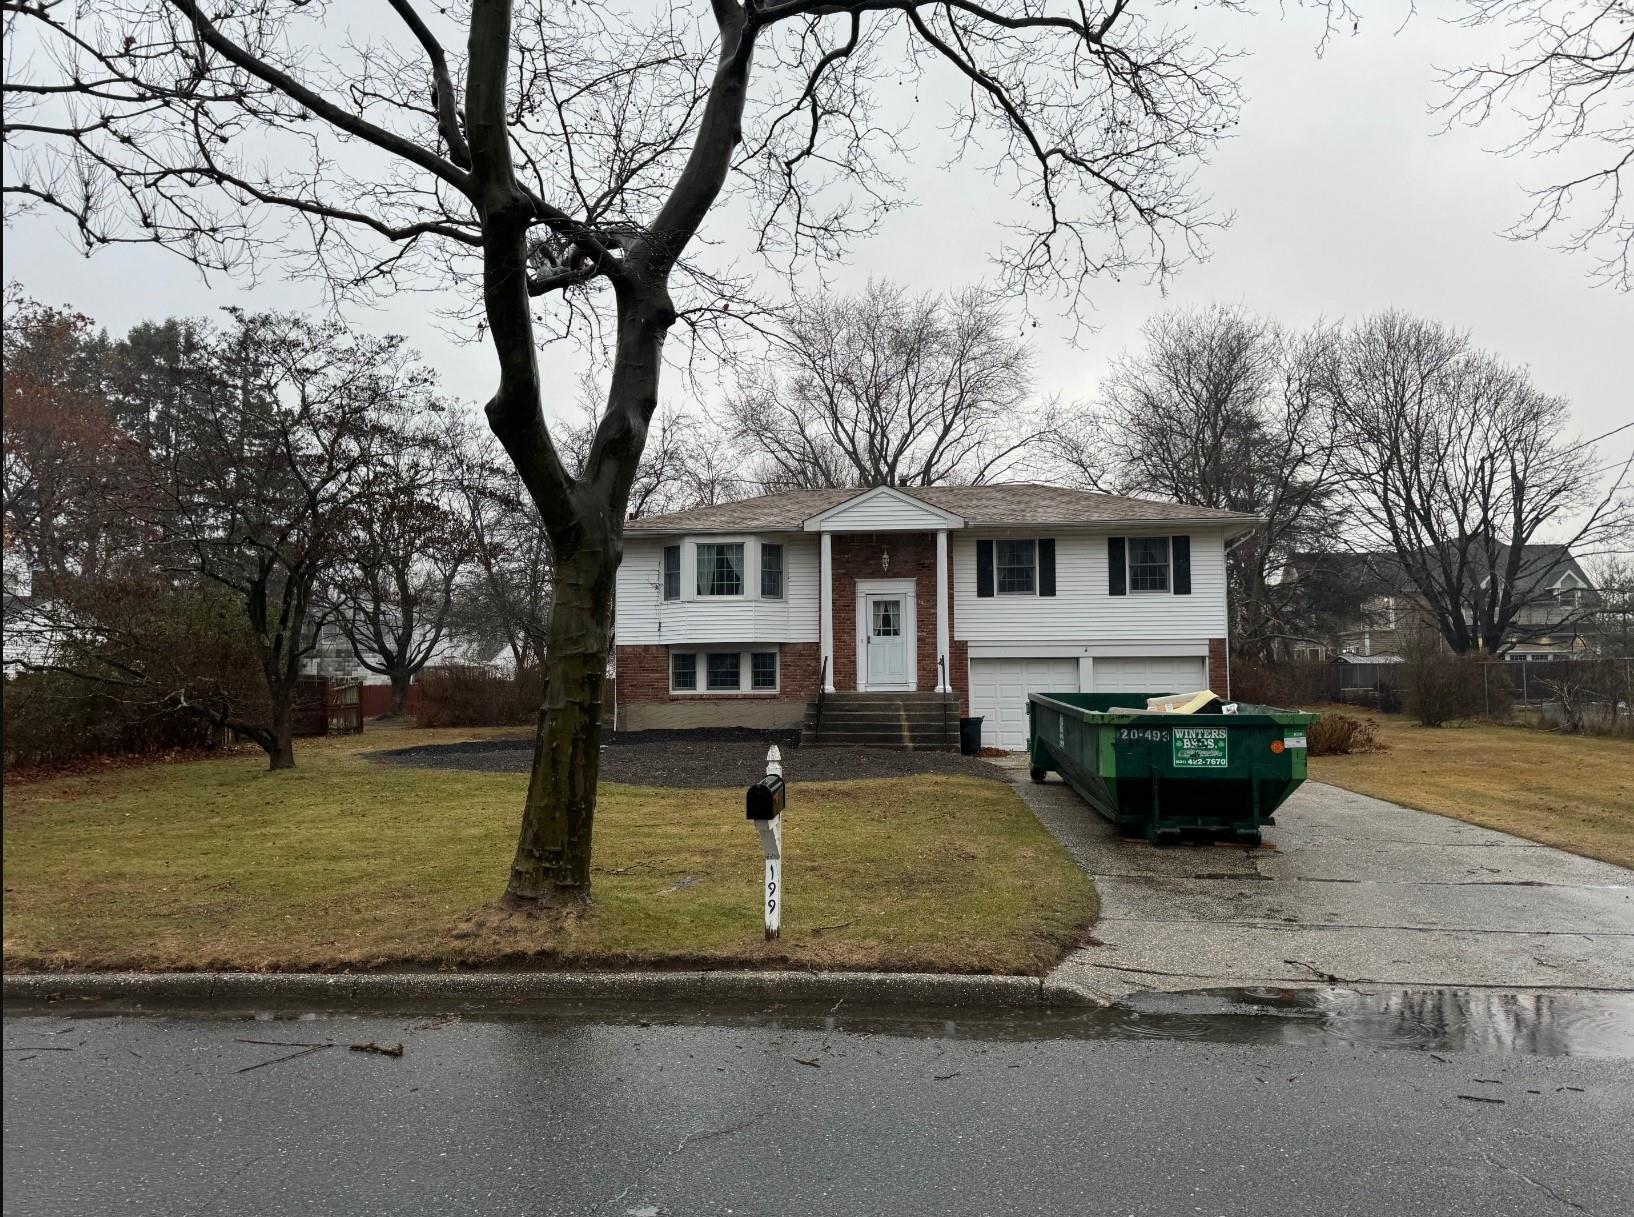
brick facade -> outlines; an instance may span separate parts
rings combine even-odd
[[[1208,641],[1208,660],[1207,671],[1208,687],[1222,698],[1230,699],[1230,689],[1228,651],[1228,645],[1225,639],[1215,638]]]
[[[936,619],[936,542],[934,533],[837,534],[832,537],[833,573],[834,686],[839,692],[858,689],[857,653],[856,586],[859,579],[913,579],[915,588],[916,682],[919,691],[932,691],[939,685]],[[965,706],[968,689],[968,666],[965,646],[952,641],[948,658],[950,680]],[[949,637],[953,638],[952,550],[949,546],[947,578],[949,593]]]

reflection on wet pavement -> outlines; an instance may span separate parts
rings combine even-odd
[[[962,1010],[861,1009],[843,1004],[827,1012],[809,1007],[777,1006],[678,1014],[673,1008],[587,1003],[468,1012],[473,1021],[527,1022],[545,1029],[586,1025],[776,1027],[861,1034],[1003,1042],[1046,1040],[1185,1041],[1213,1044],[1249,1044],[1634,1059],[1634,992],[1612,991],[1526,993],[1446,988],[1375,990],[1264,987],[1142,993],[1109,1007],[1069,1011],[1041,1010],[1000,1014]],[[369,1014],[365,1006],[348,1012]]]

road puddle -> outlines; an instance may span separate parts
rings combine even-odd
[[[850,1033],[1014,1042],[1061,1039],[1183,1042],[1399,1050],[1439,1053],[1481,1052],[1518,1055],[1634,1059],[1634,993],[1582,992],[1525,993],[1443,988],[1357,991],[1345,988],[1266,988],[1141,993],[1110,1007],[1081,1011],[1044,1011],[1004,1016],[957,1011],[848,1010],[822,1016],[788,1008],[681,1019],[650,1013],[641,1021],[648,1025],[738,1022]]]
[[[1185,1039],[1213,1042],[1303,1044],[1451,1052],[1477,1051],[1549,1056],[1634,1057],[1634,993],[1518,993],[1439,988],[1364,992],[1341,988],[1248,988],[1179,993],[1147,992],[1098,1013],[1116,1038]]]

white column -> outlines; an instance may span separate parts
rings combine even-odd
[[[938,529],[936,534],[936,623],[938,656],[939,660],[937,672],[937,692],[950,692],[952,688],[951,677],[952,660],[950,643],[948,568],[948,541],[946,529]]]
[[[820,572],[820,661],[826,674],[824,678],[824,692],[835,692],[833,620],[833,574],[832,541],[830,532],[824,531],[821,535]]]

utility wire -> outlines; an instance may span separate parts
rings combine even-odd
[[[1631,421],[1600,435],[1584,441],[1573,447],[1563,451],[1560,455],[1568,455],[1593,445],[1602,440],[1634,427],[1634,421]]]

